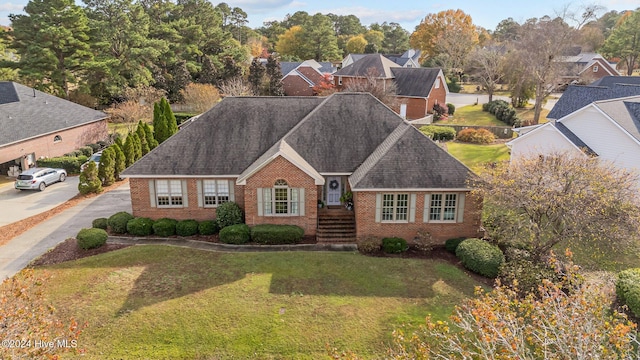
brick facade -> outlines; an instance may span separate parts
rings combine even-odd
[[[12,161],[28,154],[35,153],[36,160],[42,157],[55,157],[63,155],[77,149],[90,143],[94,143],[101,140],[105,140],[108,136],[108,132],[106,119],[99,121],[52,133],[32,139],[19,142],[8,146],[0,147],[0,164]],[[62,140],[54,142],[55,136],[59,136]]]
[[[413,239],[419,230],[424,230],[430,233],[435,242],[444,244],[447,239],[462,237],[476,237],[483,236],[480,232],[482,203],[467,193],[465,197],[465,204],[463,222],[459,223],[423,223],[425,192],[409,192],[409,194],[416,194],[415,222],[404,222],[392,223],[376,222],[376,192],[354,192],[354,202],[357,232],[358,237],[368,236],[385,237],[399,237],[409,240]]]
[[[286,96],[313,96],[314,94],[313,90],[309,83],[303,79],[299,76],[295,75],[289,75],[282,80],[283,88]]]
[[[245,217],[246,223],[250,226],[260,224],[278,224],[295,225],[299,226],[305,230],[305,235],[315,235],[317,224],[317,209],[318,189],[313,178],[287,160],[282,157],[278,157],[261,169],[254,175],[247,179],[246,186],[244,186],[245,206]],[[281,179],[286,181],[289,187],[294,188],[305,188],[305,216],[258,216],[258,202],[257,189],[262,188],[273,188],[276,180]]]

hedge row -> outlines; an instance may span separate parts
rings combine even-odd
[[[38,160],[37,163],[39,167],[62,168],[66,170],[68,174],[76,174],[80,173],[80,167],[83,163],[87,161],[88,157],[84,155],[82,155],[75,157],[68,156],[47,158]]]
[[[495,135],[490,131],[486,129],[482,128],[478,129],[468,128],[462,130],[458,132],[456,139],[461,142],[464,142],[476,144],[492,144],[495,140]]]
[[[419,129],[422,133],[426,135],[435,141],[436,140],[449,141],[454,139],[456,135],[456,131],[454,128],[445,126],[427,125],[428,126],[423,126]]]
[[[629,309],[636,317],[640,317],[640,268],[633,268],[619,272],[616,283],[616,294],[620,302],[626,305]]]
[[[509,125],[520,126],[520,119],[517,118],[516,110],[511,107],[509,103],[503,100],[495,100],[488,103],[483,104],[483,110],[495,115],[497,119]]]

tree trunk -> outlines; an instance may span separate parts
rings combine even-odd
[[[544,93],[543,84],[538,83],[536,86],[536,97],[534,107],[534,113],[533,124],[531,125],[535,125],[539,124],[539,121],[541,113],[542,107],[542,103],[544,99]]]

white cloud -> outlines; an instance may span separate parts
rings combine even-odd
[[[389,12],[389,10],[367,8],[365,7],[340,7],[342,8],[329,9],[321,11],[323,14],[332,13],[338,15],[355,15],[360,19],[361,23],[365,25],[373,23],[391,22],[402,23],[417,23],[427,15],[423,10],[406,10],[395,12]]]
[[[23,9],[25,5],[23,4],[7,3],[4,3],[0,4],[0,11],[4,12],[19,11],[23,10]]]
[[[294,0],[232,0],[225,2],[231,7],[240,7],[244,11],[249,14],[254,12],[258,12],[273,11],[278,9],[290,7],[299,4],[299,3]]]

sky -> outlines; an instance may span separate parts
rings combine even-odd
[[[532,0],[526,2],[515,0],[425,0],[421,1],[407,0],[403,1],[385,0],[315,0],[227,0],[227,4],[232,7],[241,7],[248,15],[249,27],[254,28],[262,26],[263,22],[275,20],[282,21],[287,14],[292,14],[298,11],[305,11],[311,15],[319,12],[325,14],[331,13],[339,15],[356,15],[364,26],[373,23],[396,22],[411,33],[426,15],[450,9],[460,9],[472,17],[473,23],[492,31],[500,21],[510,17],[521,24],[527,19],[546,15],[553,16],[559,13],[567,6],[577,9],[586,4],[596,4],[604,7],[606,11],[615,10],[634,10],[640,7],[640,0],[566,0]],[[11,25],[7,15],[21,13],[28,0],[0,0],[0,25]],[[76,0],[77,4],[82,4],[80,0]],[[213,0],[214,5],[220,2]]]

